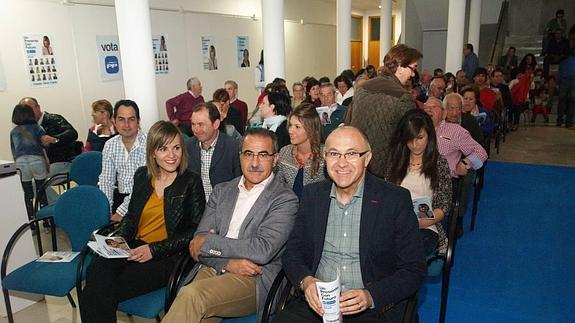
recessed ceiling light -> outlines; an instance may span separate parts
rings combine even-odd
[[[381,5],[378,6],[380,10],[382,7]]]

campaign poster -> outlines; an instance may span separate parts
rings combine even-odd
[[[247,36],[237,36],[237,51],[238,67],[242,68],[246,68],[250,67],[251,63],[250,64],[249,42],[249,37]]]
[[[96,41],[98,56],[98,64],[100,67],[100,76],[102,81],[107,81],[122,80],[122,75],[119,40],[118,35],[96,35]]]
[[[37,34],[35,35],[24,35],[25,63],[27,76],[28,75],[31,87],[45,87],[57,85],[60,74],[59,73],[59,68],[57,68],[57,52],[53,43],[53,37],[46,34]]]
[[[204,70],[218,70],[217,56],[216,47],[215,41],[213,36],[201,36],[202,49],[202,53],[203,63]]]
[[[167,43],[167,35],[156,35],[152,37],[152,43],[155,65],[155,74],[168,74],[169,70],[168,46]]]

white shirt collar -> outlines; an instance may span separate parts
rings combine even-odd
[[[238,188],[242,191],[250,192],[256,190],[263,190],[267,185],[269,183],[274,179],[274,173],[272,172],[268,178],[267,178],[258,184],[254,185],[251,190],[248,191],[244,184],[245,178],[243,174],[238,184]]]

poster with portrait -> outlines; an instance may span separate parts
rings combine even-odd
[[[57,52],[54,48],[53,38],[49,35],[45,34],[38,34],[34,35],[24,35],[23,40],[24,40],[25,60],[26,71],[32,87],[43,87],[56,85],[60,76],[57,66]]]
[[[119,37],[116,35],[97,35],[96,40],[98,56],[98,64],[100,67],[100,75],[102,81],[107,81],[122,80],[122,72],[120,52]]]
[[[156,35],[152,37],[152,42],[153,52],[155,64],[155,74],[168,74],[169,70],[168,46],[167,43],[167,35]]]
[[[247,68],[251,66],[249,51],[249,37],[247,36],[237,36],[237,51],[238,67],[243,68]]]
[[[215,41],[213,36],[202,36],[201,39],[202,54],[204,70],[217,70],[218,68],[217,55]]]

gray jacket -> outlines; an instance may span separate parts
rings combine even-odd
[[[226,237],[239,192],[238,186],[241,176],[233,180],[216,185],[207,204],[204,215],[195,234],[206,234],[211,229],[215,230],[217,234],[208,234],[201,249],[202,255],[199,262],[188,276],[186,282],[191,281],[197,272],[201,264],[211,266],[219,273],[230,259],[247,259],[263,267],[263,274],[256,276],[256,295],[258,322],[261,317],[268,292],[276,276],[282,267],[281,258],[295,219],[298,207],[298,199],[290,189],[276,177],[267,185],[247,215],[241,226],[238,239],[231,239]]]

